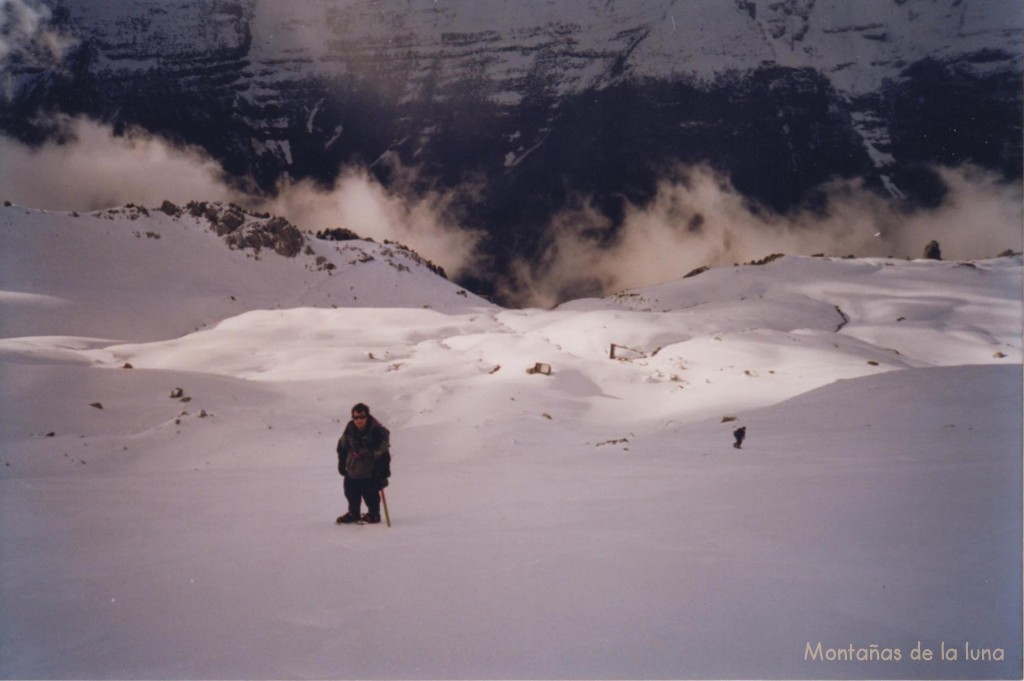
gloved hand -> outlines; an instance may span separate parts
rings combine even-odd
[[[388,478],[384,477],[377,476],[375,478],[378,488],[379,489],[383,489],[387,487],[389,483]]]

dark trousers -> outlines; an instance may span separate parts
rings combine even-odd
[[[365,501],[368,514],[380,516],[380,485],[375,479],[371,478],[354,479],[347,477],[344,480],[344,493],[348,503],[348,511],[355,516],[360,515],[361,502]]]

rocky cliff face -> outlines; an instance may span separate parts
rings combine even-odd
[[[880,192],[925,203],[939,200],[943,188],[929,165],[975,163],[1014,178],[1021,174],[1021,11],[1014,0],[554,0],[454,2],[450,0],[179,0],[52,0],[51,25],[75,42],[59,65],[9,61],[0,126],[23,139],[38,140],[52,132],[38,112],[86,114],[120,125],[134,125],[205,148],[239,181],[269,191],[284,176],[330,183],[347,164],[370,166],[382,182],[396,184],[395,167],[418,169],[409,188],[473,186],[453,208],[465,223],[486,228],[497,267],[514,255],[529,256],[544,246],[547,221],[558,210],[588,202],[603,216],[594,229],[610,235],[627,207],[651,200],[658,180],[682,164],[705,164],[725,174],[740,192],[772,210],[785,211],[814,199],[816,188],[831,178],[862,177]]]

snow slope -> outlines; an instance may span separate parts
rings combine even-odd
[[[19,678],[1012,678],[1021,676],[1021,258],[966,263],[785,257],[765,265],[716,269],[666,285],[545,309],[501,309],[465,293],[421,267],[393,268],[378,244],[313,244],[338,264],[332,274],[316,270],[314,257],[229,251],[204,225],[157,214],[77,217],[10,208],[3,209],[0,425],[0,676]],[[344,503],[333,450],[351,404],[365,400],[392,431],[394,479],[387,492],[394,526],[335,527]],[[911,660],[916,645],[958,650],[958,660]],[[183,273],[180,254],[203,243],[200,258]],[[731,429],[741,423],[749,432],[743,450],[733,449]],[[333,250],[348,245],[375,256],[366,263]],[[527,372],[537,361],[551,365],[552,375]],[[969,659],[982,648],[992,660]]]
[[[128,340],[173,337],[249,310],[310,305],[356,307],[389,305],[430,306],[440,310],[461,309],[470,300],[485,302],[422,267],[418,256],[399,246],[358,241],[334,242],[305,238],[310,248],[291,259],[249,249],[229,249],[217,237],[206,220],[182,211],[180,215],[129,207],[86,214],[45,212],[11,205],[0,209],[0,230],[5,248],[0,253],[0,288],[4,306],[0,329],[8,337],[69,334]],[[248,224],[260,221],[249,214]]]

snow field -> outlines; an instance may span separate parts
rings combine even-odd
[[[1021,674],[1021,258],[971,263],[784,258],[760,267],[722,268],[671,284],[549,310],[502,310],[422,271],[390,268],[379,244],[353,243],[375,260],[339,258],[332,276],[295,261],[230,251],[200,227],[160,217],[103,222],[14,208],[0,214],[5,244],[0,349],[0,585],[0,676],[18,678],[1015,678]],[[394,477],[387,491],[394,526],[335,527],[344,506],[334,449],[352,403],[365,400],[392,431]],[[899,648],[903,660],[884,662],[807,660],[806,645]],[[917,643],[961,648],[957,662],[909,660]],[[205,272],[164,289],[165,279],[195,249]],[[1003,651],[1003,661],[964,660],[967,643]],[[46,259],[41,244],[70,244],[81,250]],[[735,425],[749,429],[743,450],[731,447]],[[537,361],[552,365],[552,375],[526,373]],[[361,307],[333,305],[351,295],[358,288]],[[162,231],[160,239],[133,236],[138,228]],[[607,357],[612,343],[627,347],[617,361]]]

